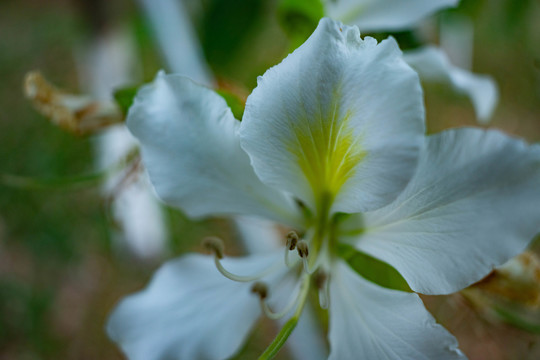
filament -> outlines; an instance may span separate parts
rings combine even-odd
[[[238,275],[231,272],[225,269],[221,263],[220,259],[216,256],[214,260],[216,267],[221,274],[226,277],[234,281],[241,282],[249,282],[261,279],[263,277],[275,271],[282,266],[280,262],[276,262],[265,269],[253,275]]]
[[[269,307],[267,302],[265,298],[261,297],[260,302],[262,310],[267,317],[271,319],[276,320],[281,318],[288,314],[301,299],[303,293],[307,290],[309,283],[309,276],[304,276],[300,285],[299,289],[296,290],[296,294],[290,299],[288,304],[279,312],[273,312]]]
[[[310,269],[309,264],[307,257],[302,257],[303,266],[304,270],[307,274],[313,274],[314,270],[315,269]]]
[[[203,240],[203,245],[214,254],[214,259],[215,265],[219,272],[224,276],[234,281],[241,282],[248,282],[257,280],[277,270],[281,265],[279,261],[274,263],[265,269],[253,275],[238,275],[231,272],[224,268],[220,260],[224,257],[224,245],[222,240],[216,237],[209,237]]]

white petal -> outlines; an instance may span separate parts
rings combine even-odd
[[[424,307],[422,302],[417,294],[397,291],[383,288],[364,279],[354,272],[344,263],[340,261],[336,265],[331,277],[330,328],[329,338],[331,347],[329,360],[354,359],[394,359],[399,360],[466,359],[457,347],[457,340],[433,319]]]
[[[358,239],[357,248],[394,266],[405,278],[413,290],[428,294],[445,294],[457,291],[483,278],[496,266],[501,265],[514,256],[521,253],[540,228],[540,146],[526,146],[523,141],[509,137],[497,131],[484,131],[477,129],[457,129],[446,131],[428,138],[426,149],[421,157],[416,174],[402,194],[389,206],[364,215],[366,233]]]
[[[459,0],[354,0],[328,0],[325,2],[326,14],[332,18],[348,23],[358,25],[361,31],[380,31],[401,30],[406,29],[411,27],[424,18],[441,9],[456,6]]]
[[[158,195],[166,202],[180,208],[193,217],[224,214],[234,214],[257,215],[274,219],[282,222],[294,224],[297,211],[285,196],[261,183],[250,166],[248,157],[240,147],[237,132],[239,124],[222,98],[212,91],[180,76],[159,74],[153,83],[141,89],[130,109],[127,121],[128,127],[141,142],[143,159]]]
[[[402,60],[400,50],[392,38],[378,44],[373,38],[360,39],[358,28],[346,26],[328,19],[322,19],[314,33],[306,42],[280,64],[268,70],[258,81],[258,86],[248,98],[240,132],[242,146],[250,156],[256,172],[265,183],[292,193],[313,208],[320,206],[323,197],[335,197],[334,211],[355,212],[380,207],[393,200],[406,184],[415,168],[419,148],[423,140],[424,118],[421,90],[417,76]]]
[[[237,352],[260,314],[259,300],[250,290],[252,284],[235,282],[224,277],[216,270],[212,257],[199,255],[188,255],[167,263],[157,271],[149,286],[144,290],[122,300],[109,319],[107,330],[110,337],[120,345],[130,360],[175,359],[225,359]],[[229,270],[239,274],[251,274],[282,258],[282,252],[267,255],[233,259],[226,259],[222,262]],[[283,270],[278,274],[274,274],[269,282],[283,279]]]
[[[248,254],[263,253],[275,250],[282,248],[285,236],[283,234],[275,223],[262,219],[238,216],[233,219],[238,236],[234,237],[240,241],[243,247]]]
[[[452,65],[444,52],[440,49],[431,46],[427,46],[422,48],[405,52],[404,57],[405,61],[415,69],[419,74],[421,79],[428,81],[446,82],[452,85],[458,91],[466,94],[472,101],[477,117],[480,122],[485,123],[489,121],[496,106],[499,98],[498,89],[497,85],[491,76],[483,75],[479,75]]]

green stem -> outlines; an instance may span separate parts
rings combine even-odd
[[[0,174],[0,184],[6,186],[28,190],[35,190],[52,189],[67,188],[71,189],[85,187],[97,184],[103,181],[107,174],[107,172],[100,172],[98,173],[78,176],[59,178],[38,178],[21,176],[9,174]]]
[[[285,343],[292,332],[296,326],[301,315],[303,309],[305,305],[309,288],[310,276],[306,274],[303,280],[301,292],[298,305],[296,310],[294,314],[285,324],[272,342],[261,355],[258,360],[269,360],[274,358]]]
[[[27,190],[42,190],[59,189],[74,190],[100,184],[109,176],[133,164],[137,161],[138,148],[131,151],[122,159],[108,168],[94,173],[64,177],[50,178],[31,177],[9,174],[0,174],[0,185]]]

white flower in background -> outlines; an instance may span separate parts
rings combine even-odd
[[[327,0],[324,2],[325,10],[325,14],[334,19],[342,21],[346,23],[357,25],[362,32],[370,32],[393,31],[405,30],[414,27],[420,21],[438,11],[443,9],[457,6],[460,0]]]
[[[498,89],[496,84],[492,77],[485,75],[478,75],[458,67],[451,64],[447,56],[441,49],[431,46],[426,46],[415,50],[411,50],[404,53],[404,58],[407,63],[416,70],[421,78],[426,81],[449,83],[459,92],[466,94],[472,101],[479,122],[483,123],[487,123],[490,119],[498,101]]]
[[[216,256],[188,255],[167,263],[156,273],[148,288],[121,301],[109,320],[108,333],[131,359],[224,359],[236,354],[261,312],[272,318],[289,318],[276,339],[285,340],[302,313],[310,287],[318,288],[321,306],[329,308],[330,359],[458,359],[463,357],[454,338],[429,315],[417,294],[387,289],[366,280],[339,257],[338,247],[344,243],[396,267],[414,291],[429,294],[447,294],[469,286],[524,249],[539,228],[540,149],[497,132],[469,128],[450,130],[425,138],[422,93],[417,75],[403,60],[395,40],[389,39],[378,44],[373,38],[360,39],[358,29],[323,18],[314,34],[283,62],[267,71],[248,99],[242,123],[235,119],[222,97],[182,76],[159,74],[154,83],[141,89],[128,116],[128,127],[141,142],[143,158],[157,192],[167,203],[179,207],[191,216],[244,215],[267,218],[293,227],[284,250],[240,258],[223,259],[223,250],[218,240],[208,242]]]
[[[443,50],[432,46],[426,46],[410,51],[405,52],[405,61],[415,69],[423,81],[448,83],[457,91],[466,95],[471,99],[479,123],[487,123],[490,119],[498,102],[498,86],[492,77],[487,75],[478,75],[469,71],[472,58],[472,43],[468,43],[469,37],[472,42],[472,24],[466,24],[462,21],[455,25],[450,21],[442,21],[441,42],[443,46],[449,41],[443,41],[451,38],[453,47],[459,46],[455,41],[462,42],[458,52],[467,64],[452,64]],[[428,16],[440,10],[458,6],[460,0],[327,0],[325,4],[325,13],[332,18],[350,24],[357,25],[361,31],[366,32],[397,31],[410,29],[415,27]]]
[[[104,196],[110,199],[111,212],[116,225],[112,232],[115,245],[122,250],[126,250],[142,259],[156,259],[162,257],[167,249],[168,233],[160,203],[156,201],[147,177],[138,161],[133,161],[120,171],[110,173],[103,185]],[[137,72],[136,51],[132,36],[126,28],[118,27],[96,36],[79,49],[77,59],[78,71],[82,86],[94,97],[104,102],[111,101],[111,90],[132,82]],[[111,169],[125,161],[137,150],[138,142],[129,132],[124,124],[116,124],[105,129],[95,137],[96,164],[99,169]],[[124,115],[120,114],[123,120]]]

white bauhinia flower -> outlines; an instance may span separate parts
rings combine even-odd
[[[417,294],[388,289],[367,280],[340,257],[344,245],[375,257],[398,269],[414,291],[430,294],[447,294],[472,284],[524,249],[537,230],[540,219],[540,148],[494,131],[455,129],[425,138],[423,98],[417,74],[404,62],[395,40],[360,39],[359,29],[323,18],[312,36],[280,64],[265,72],[249,97],[242,122],[236,121],[221,96],[181,76],[159,74],[154,83],[141,89],[128,116],[128,127],[142,143],[142,156],[159,197],[194,217],[217,215],[243,215],[265,217],[292,227],[284,249],[240,258],[223,259],[223,247],[216,238],[206,242],[216,256],[187,255],[166,264],[155,275],[148,288],[121,301],[108,322],[108,333],[131,359],[224,359],[236,354],[259,315],[289,319],[261,358],[272,357],[300,319],[310,289],[318,290],[321,307],[329,309],[330,359],[462,359],[455,338],[439,325],[425,309]]]

